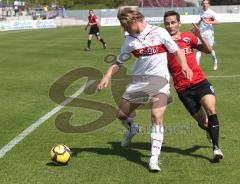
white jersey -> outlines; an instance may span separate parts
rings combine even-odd
[[[165,78],[169,81],[170,76],[168,69],[167,52],[172,53],[176,52],[178,49],[178,47],[169,34],[165,29],[147,24],[146,28],[140,34],[127,36],[123,45],[121,49],[121,52],[117,59],[117,63],[120,64],[124,63],[129,56],[129,54],[133,54],[137,59],[134,64],[132,68],[132,75],[135,76],[160,76]]]
[[[200,29],[201,33],[208,32],[208,31],[213,32],[214,32],[214,29],[212,24],[206,24],[202,21],[203,19],[207,19],[208,21],[212,21],[216,20],[216,13],[211,9],[207,9],[207,10],[202,12],[200,16],[201,20],[200,24]]]

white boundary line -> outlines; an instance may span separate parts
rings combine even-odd
[[[210,78],[236,78],[240,77],[240,75],[226,75],[212,76],[210,75],[205,77]]]
[[[83,91],[93,83],[94,83],[94,80],[89,80],[91,81],[87,82],[78,90],[72,95],[64,101],[59,105],[44,115],[32,124],[18,135],[10,141],[10,142],[0,149],[0,159],[4,157],[6,154],[8,152],[13,148],[27,136],[31,133],[47,120],[51,117],[58,112],[68,104],[74,100],[74,98],[78,97]]]

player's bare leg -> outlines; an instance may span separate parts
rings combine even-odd
[[[149,169],[152,171],[156,171],[156,172],[160,171],[160,167],[158,166],[159,158],[163,141],[164,135],[164,130],[163,121],[164,113],[166,109],[168,101],[168,97],[164,94],[159,94],[152,99],[151,110],[152,123],[151,134],[151,157],[149,163]]]
[[[204,109],[203,108],[202,106],[201,109],[193,116],[196,121],[198,122],[198,126],[204,130],[207,130],[208,126],[208,118],[206,113]]]
[[[85,51],[90,51],[91,49],[91,41],[93,36],[94,35],[90,34],[88,36],[87,49],[86,47]]]
[[[139,104],[130,103],[128,100],[122,99],[120,103],[119,110],[118,110],[116,115],[118,119],[122,121],[123,126],[126,128],[126,132],[125,132],[123,140],[121,142],[121,146],[124,147],[128,146],[130,144],[132,137],[138,133],[139,131],[139,127],[138,125],[134,123],[134,119],[131,117],[130,116],[133,111],[138,107],[141,105]]]
[[[218,68],[218,60],[217,59],[215,50],[213,49],[211,53],[212,58],[213,62],[213,70],[217,70]]]
[[[210,135],[208,131],[208,117],[203,107],[199,108],[201,109],[192,117],[198,122],[198,126],[202,129],[206,131],[206,135],[209,142],[212,144],[212,140]]]
[[[223,158],[223,155],[219,147],[219,122],[215,107],[216,101],[216,99],[214,95],[208,94],[210,95],[206,95],[200,100],[201,104],[205,110],[207,114],[208,118],[208,131],[211,137],[213,145],[213,159],[214,161],[218,161]]]
[[[104,49],[106,49],[107,46],[105,41],[99,36],[101,35],[96,35],[97,39],[102,43]]]

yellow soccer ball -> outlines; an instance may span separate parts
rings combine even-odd
[[[71,150],[65,145],[61,144],[59,145],[58,145],[52,148],[50,152],[50,157],[52,161],[58,164],[67,165],[71,158]]]

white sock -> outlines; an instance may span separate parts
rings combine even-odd
[[[122,123],[125,128],[129,130],[130,129],[132,124],[133,124],[134,120],[133,122],[134,119],[132,117],[128,117],[127,119],[122,121]]]
[[[216,54],[214,50],[213,49],[211,53],[213,61],[213,62],[217,63],[217,59]]]
[[[153,125],[151,131],[151,157],[152,155],[151,160],[154,159],[157,161],[160,154],[163,140],[164,136],[164,127],[159,125]]]
[[[197,64],[200,65],[201,53],[202,52],[198,51],[197,50],[196,55]]]

